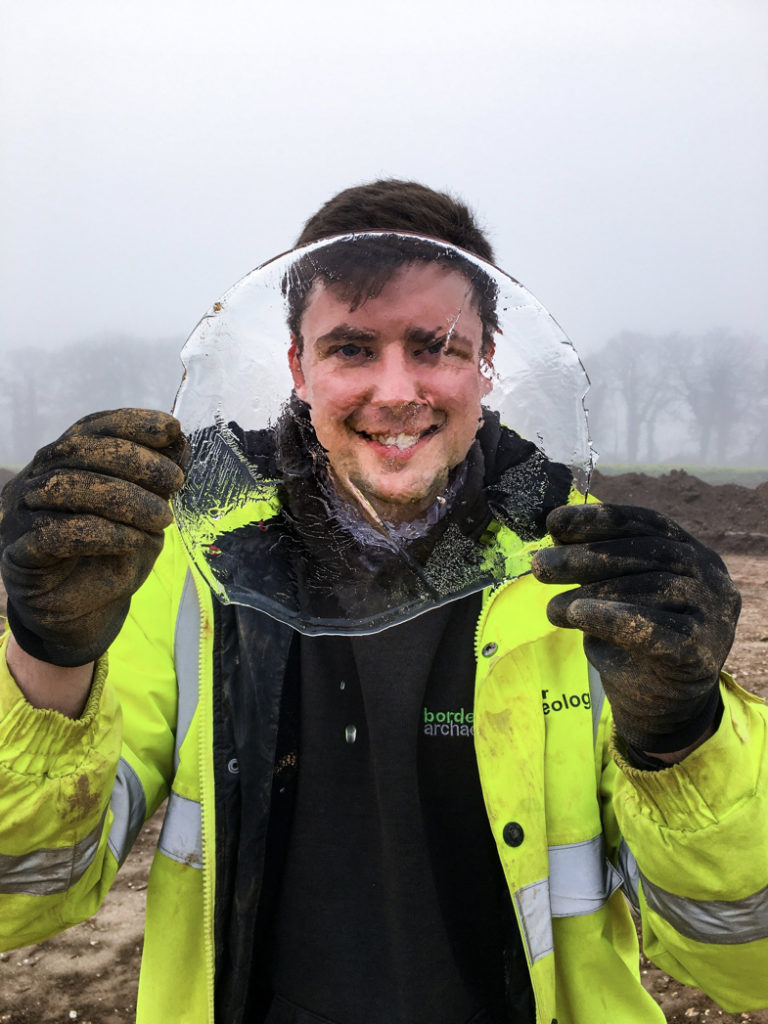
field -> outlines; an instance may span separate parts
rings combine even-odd
[[[94,918],[40,945],[0,955],[0,1024],[63,1024],[76,1020],[83,1024],[123,1024],[134,1020],[136,990],[143,929],[144,898],[148,871],[161,820],[161,811],[146,825],[101,910]],[[631,482],[622,477],[597,479],[594,489],[601,498],[649,505],[674,514],[684,524],[717,545],[742,593],[744,605],[734,646],[726,666],[743,686],[768,698],[768,545],[768,484],[755,490],[738,487],[711,487],[684,474],[675,483],[667,478],[654,482],[633,473]],[[733,1015],[725,1013],[701,993],[678,983],[641,958],[642,981],[663,1007],[669,1024],[689,1024],[693,1021],[768,1024],[768,1010]]]

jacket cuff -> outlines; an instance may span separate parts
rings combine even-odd
[[[112,705],[114,698],[105,699],[105,686],[108,668],[108,658],[105,653],[96,663],[88,700],[80,718],[72,719],[53,709],[39,709],[29,703],[8,669],[6,659],[8,636],[7,632],[0,644],[0,765],[21,774],[34,774],[52,772],[57,774],[74,769],[94,742],[94,733],[104,727],[100,724],[106,704]]]
[[[726,674],[720,674],[724,706],[723,720],[717,732],[679,763],[657,772],[640,772],[617,755],[619,766],[613,802],[620,830],[639,867],[641,877],[669,893],[694,900],[741,900],[752,896],[765,886],[764,850],[768,847],[768,799],[764,768],[768,731],[768,718],[764,701],[742,690]]]
[[[727,673],[722,672],[720,682],[723,712],[719,728],[713,735],[680,762],[655,771],[644,770],[633,765],[623,744],[614,732],[611,751],[621,771],[622,799],[626,807],[633,805],[636,812],[666,828],[689,830],[715,823],[732,812],[735,806],[755,794],[760,764],[759,754],[766,742],[767,721],[764,701],[742,689]]]

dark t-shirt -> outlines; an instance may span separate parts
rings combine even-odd
[[[469,1021],[504,1022],[504,883],[483,805],[473,747],[474,632],[481,598],[476,594],[379,633],[362,637],[301,637],[299,664],[301,687],[299,779],[291,833],[274,927],[272,984],[275,996],[268,1023],[328,1021],[338,1024],[465,1024]]]

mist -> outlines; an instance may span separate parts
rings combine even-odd
[[[412,178],[465,197],[491,236],[498,265],[524,283],[550,310],[581,352],[594,385],[588,403],[596,448],[612,461],[768,461],[760,435],[766,411],[755,385],[765,379],[768,251],[768,74],[764,57],[768,31],[768,8],[757,0],[654,2],[516,3],[390,3],[385,10],[341,1],[261,7],[243,2],[137,2],[127,7],[84,0],[32,2],[3,9],[0,37],[0,227],[4,241],[0,271],[0,348],[6,369],[0,396],[3,464],[19,464],[85,411],[124,403],[170,407],[181,375],[180,345],[212,302],[256,265],[291,247],[305,219],[339,188],[384,176]],[[627,388],[638,352],[658,369],[643,400]],[[730,412],[735,426],[715,425],[721,410]]]

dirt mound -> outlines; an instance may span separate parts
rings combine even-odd
[[[753,489],[736,484],[712,485],[681,470],[674,470],[657,478],[638,473],[628,473],[610,476],[594,471],[591,491],[605,502],[642,505],[669,515],[701,540],[721,552],[751,554],[768,554],[768,480]]]

